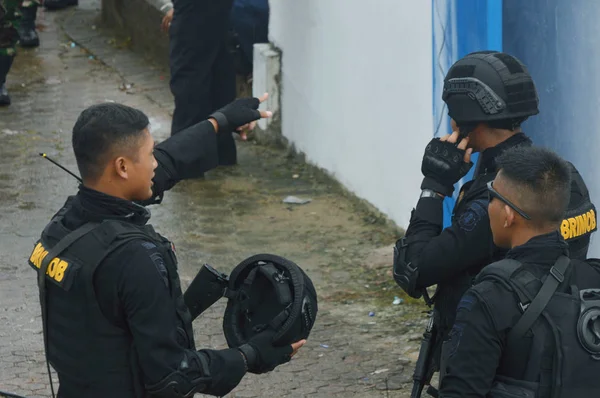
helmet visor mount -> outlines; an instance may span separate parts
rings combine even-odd
[[[442,98],[447,104],[449,97],[456,95],[465,95],[471,100],[477,102],[484,114],[492,116],[497,115],[506,109],[506,103],[496,92],[483,82],[476,78],[470,77],[465,77],[461,78],[452,78],[445,81],[443,91]],[[475,128],[478,122],[471,120],[467,122],[460,120],[455,120],[459,129],[459,139],[466,138],[471,131]]]
[[[478,79],[470,77],[463,78],[457,78],[449,79],[445,82],[443,90],[442,99],[446,102],[449,96],[457,94],[465,94],[472,100],[476,100],[484,112],[489,115],[495,115],[506,109],[506,104],[502,98],[498,95],[488,86]]]

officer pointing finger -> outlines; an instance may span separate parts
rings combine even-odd
[[[197,393],[223,396],[233,389],[247,372],[263,373],[287,362],[304,345],[306,336],[277,345],[269,328],[253,335],[243,344],[222,350],[196,349],[190,310],[184,299],[177,269],[177,259],[171,242],[156,232],[149,223],[150,211],[136,203],[151,200],[156,193],[155,185],[165,186],[186,177],[186,166],[198,162],[206,166],[208,161],[197,146],[203,139],[216,145],[216,135],[222,131],[227,132],[261,117],[258,98],[239,100],[217,111],[206,121],[156,147],[148,129],[149,119],[139,110],[115,103],[97,104],[83,111],[74,125],[72,143],[82,181],[77,193],[70,197],[42,232],[29,257],[29,264],[37,273],[42,315],[44,343],[48,361],[57,372],[59,381],[58,398],[95,398],[190,397]]]
[[[153,180],[152,188],[153,194],[149,199],[137,202],[146,205],[161,203],[164,193],[180,181],[186,179],[196,178],[219,165],[219,155],[217,149],[220,135],[227,134],[237,131],[243,137],[250,132],[253,122],[261,118],[272,118],[272,111],[258,111],[259,105],[269,97],[266,93],[261,98],[241,98],[234,101],[212,114],[205,120],[185,129],[156,145],[154,149],[154,155],[158,163]]]

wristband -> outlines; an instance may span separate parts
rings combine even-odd
[[[220,132],[224,131],[225,132],[229,132],[229,125],[227,117],[221,112],[217,111],[208,116],[208,119],[212,118],[216,120],[217,124],[218,131]]]
[[[440,194],[430,189],[423,189],[420,195],[420,198],[437,198],[441,199],[445,198]]]

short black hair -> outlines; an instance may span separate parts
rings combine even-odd
[[[72,143],[75,156],[82,179],[94,181],[100,177],[106,165],[116,148],[126,150],[131,150],[137,147],[138,141],[150,123],[148,117],[141,111],[131,107],[116,103],[101,103],[85,109],[80,115],[74,126],[72,134]]]
[[[519,206],[532,217],[532,222],[541,225],[555,224],[561,222],[569,205],[571,180],[571,170],[568,163],[551,150],[538,147],[522,146],[509,149],[500,155],[496,160],[497,167],[513,187],[518,198],[515,198]]]

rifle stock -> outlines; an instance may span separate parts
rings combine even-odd
[[[219,272],[208,264],[204,264],[193,280],[184,294],[184,301],[192,316],[192,320],[195,319],[224,295],[225,288],[228,286],[229,279],[227,275]]]

